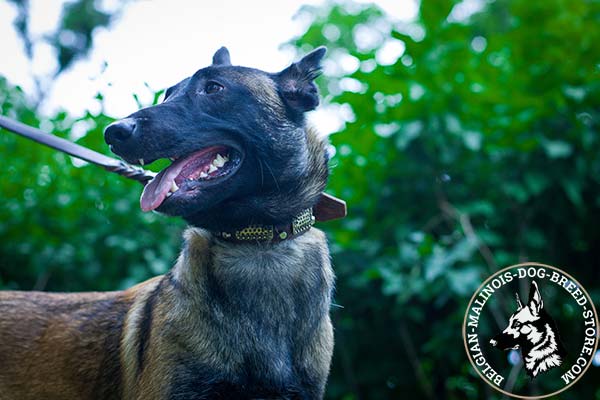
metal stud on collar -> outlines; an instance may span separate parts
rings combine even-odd
[[[237,240],[272,240],[274,235],[274,230],[272,226],[251,225],[243,229],[235,231],[235,236]]]
[[[312,213],[312,209],[306,209],[292,220],[292,233],[295,235],[302,233],[308,230],[313,226],[315,222],[315,218]]]

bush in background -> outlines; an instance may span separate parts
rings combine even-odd
[[[375,7],[344,3],[304,9],[313,23],[293,44],[304,49],[324,44],[331,50],[325,76],[319,81],[327,100],[349,119],[344,129],[331,137],[337,149],[329,191],[349,201],[349,218],[322,226],[329,234],[338,281],[337,306],[333,311],[336,329],[336,349],[327,398],[344,400],[405,398],[448,399],[494,399],[499,397],[475,375],[463,351],[460,325],[469,297],[484,278],[503,266],[528,260],[552,264],[567,270],[583,283],[597,303],[600,298],[600,150],[598,134],[600,107],[600,3],[582,0],[533,2],[524,0],[500,0],[483,3],[481,10],[465,18],[465,2],[422,0],[417,21],[397,24]],[[7,289],[82,290],[117,290],[167,270],[176,258],[183,222],[139,211],[140,185],[75,161],[69,157],[3,131],[0,135],[0,147],[5,173],[0,185],[0,287]],[[112,119],[102,113],[75,120],[64,113],[49,117],[36,114],[19,89],[0,79],[1,113],[107,153],[101,132]],[[600,399],[598,368],[592,367],[581,381],[560,397],[564,399]]]

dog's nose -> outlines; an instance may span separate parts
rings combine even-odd
[[[132,136],[136,126],[135,120],[130,118],[126,118],[115,122],[109,125],[105,130],[104,134],[106,143],[110,145],[126,141]]]

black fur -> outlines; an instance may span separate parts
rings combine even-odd
[[[137,356],[138,360],[138,374],[141,374],[144,368],[144,364],[147,348],[150,342],[153,316],[153,310],[158,297],[160,294],[165,279],[161,279],[156,288],[152,292],[146,301],[144,305],[142,318],[139,324],[139,344]]]

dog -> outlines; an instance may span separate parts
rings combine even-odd
[[[520,349],[526,371],[531,379],[550,369],[561,365],[566,355],[566,351],[561,341],[555,322],[545,310],[542,298],[536,282],[532,280],[530,288],[528,304],[524,308],[517,292],[516,297],[518,309],[509,318],[508,326],[500,333],[490,340],[491,345],[501,350]]]
[[[325,234],[312,227],[315,218],[310,208],[317,207],[328,179],[329,142],[306,125],[305,113],[316,108],[320,100],[314,80],[319,75],[325,48],[320,47],[276,74],[231,64],[228,49],[221,48],[213,55],[213,62],[167,90],[162,103],[141,110],[105,128],[105,139],[112,151],[131,164],[141,165],[168,158],[173,162],[145,186],[140,201],[141,209],[184,218],[189,224],[180,256],[169,272],[119,292],[69,294],[8,291],[0,292],[0,400],[55,399],[321,399],[324,393],[334,346],[333,331],[329,315],[334,281]]]

